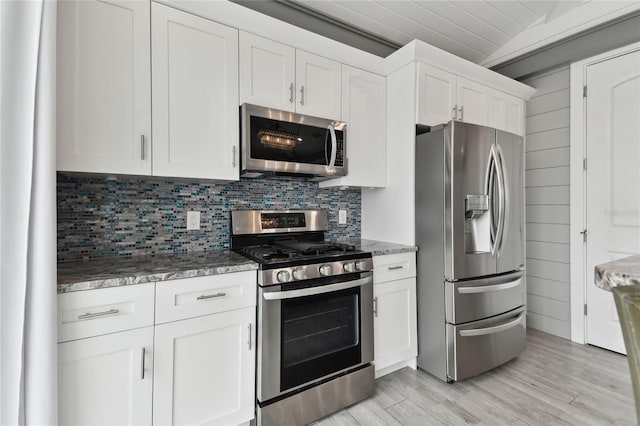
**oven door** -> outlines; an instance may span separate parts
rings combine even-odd
[[[258,332],[257,397],[259,402],[263,402],[348,370],[373,362],[373,281],[371,272],[307,281],[309,286],[301,289],[288,290],[286,285],[271,286],[259,289],[258,316]]]

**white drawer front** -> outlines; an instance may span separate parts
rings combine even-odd
[[[409,252],[387,255],[373,256],[374,273],[373,278],[375,283],[391,281],[408,278],[416,276],[416,257],[415,252]]]
[[[154,282],[134,285],[58,294],[58,342],[62,342],[153,325],[154,321]]]
[[[158,282],[156,289],[156,324],[164,323],[172,321],[252,306],[256,305],[257,279],[256,271],[241,272],[182,279],[163,282]]]

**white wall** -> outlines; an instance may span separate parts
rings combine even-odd
[[[527,323],[529,327],[569,339],[570,335],[569,192],[570,97],[569,92],[570,82],[569,67],[564,67],[521,81],[537,89],[535,96],[527,103],[525,168],[526,172],[526,198],[527,298],[528,310]]]

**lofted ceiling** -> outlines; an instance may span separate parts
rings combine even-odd
[[[582,1],[550,0],[503,1],[469,0],[437,1],[413,0],[292,0],[291,2],[337,20],[401,46],[418,39],[476,63],[481,62],[500,47],[533,24],[542,20],[549,21],[557,18],[586,2]]]
[[[282,20],[384,57],[415,39],[420,40],[473,62],[489,66],[502,62],[526,50],[532,50],[591,27],[595,27],[626,13],[640,10],[640,2],[635,0],[410,0],[230,0]]]

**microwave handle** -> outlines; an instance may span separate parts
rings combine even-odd
[[[332,124],[329,124],[328,127],[329,132],[331,136],[331,154],[329,163],[328,167],[331,169],[335,168],[334,167],[337,153],[337,140],[335,130]]]

